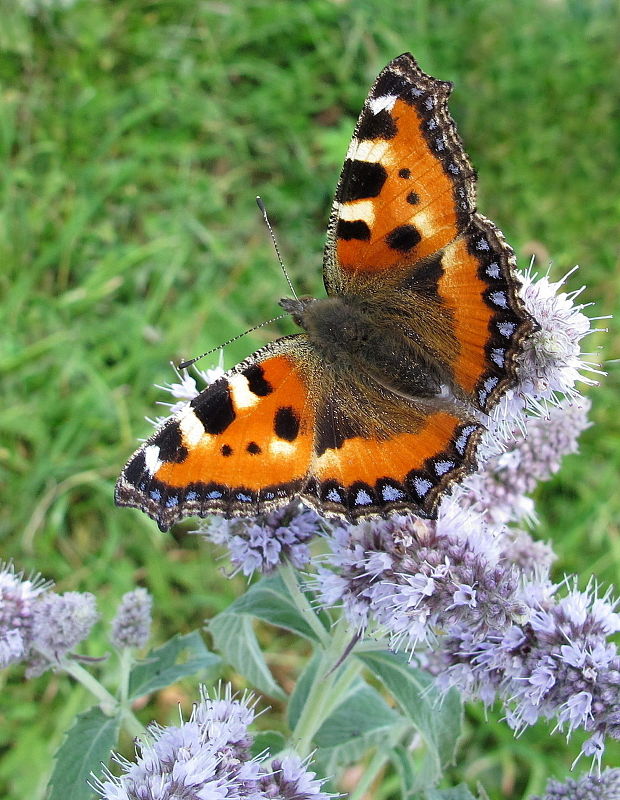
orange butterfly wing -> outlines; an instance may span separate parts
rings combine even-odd
[[[324,279],[328,293],[380,298],[381,304],[397,308],[403,328],[459,397],[487,413],[516,379],[516,356],[523,340],[536,327],[519,298],[514,254],[495,225],[476,211],[475,175],[446,105],[452,85],[425,74],[410,54],[403,54],[386,66],[372,86],[355,129],[334,200],[324,258]]]
[[[451,84],[433,78],[422,71],[410,54],[403,54],[386,66],[372,86],[355,129],[334,199],[324,259],[324,276],[328,293],[347,293],[349,283],[356,273],[377,274],[420,260],[439,251],[465,228],[475,210],[475,192],[474,171],[464,151],[447,107]]]
[[[314,439],[314,412],[305,377],[305,360],[309,355],[303,335],[280,339],[255,353],[212,384],[160,427],[135,453],[125,467],[117,483],[115,498],[117,504],[140,508],[157,521],[163,531],[178,519],[190,515],[205,516],[213,511],[229,515],[252,514],[281,505],[300,491],[308,480]]]
[[[442,491],[470,467],[482,427],[445,410],[421,410],[403,398],[391,398],[391,403],[405,404],[412,429],[381,440],[370,429],[352,431],[352,423],[342,411],[336,422],[327,413],[332,406],[333,380],[305,335],[282,338],[253,354],[208,387],[163,424],[132,456],[117,481],[115,497],[117,505],[140,508],[166,530],[179,518],[219,513],[250,516],[274,509],[299,495],[324,514],[354,518],[407,507],[423,515],[432,515]]]

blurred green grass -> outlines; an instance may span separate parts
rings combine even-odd
[[[60,589],[93,590],[106,610],[138,579],[155,593],[159,639],[198,626],[243,589],[222,575],[212,550],[184,534],[189,525],[163,537],[141,513],[112,507],[113,481],[162,396],[152,385],[173,379],[168,362],[200,353],[276,313],[276,301],[287,292],[253,198],[259,192],[266,202],[297,292],[321,293],[321,253],[329,205],[352,128],[370,82],[389,58],[410,49],[427,72],[456,83],[450,107],[479,175],[479,208],[501,226],[525,267],[534,253],[556,279],[577,262],[583,267],[568,286],[589,285],[582,299],[596,303],[596,314],[613,314],[617,307],[620,192],[619,68],[620,8],[604,0],[452,0],[346,0],[191,2],[180,0],[84,0],[62,10],[48,0],[31,16],[14,0],[0,0],[0,306],[3,409],[0,418],[0,554],[56,580]],[[580,455],[567,459],[558,477],[539,491],[540,537],[552,540],[559,557],[555,574],[578,573],[583,586],[594,572],[603,584],[619,581],[620,539],[618,373],[613,366],[602,387],[592,392],[594,425],[584,436]],[[23,684],[16,670],[0,675],[0,794],[7,797],[40,797],[53,750],[84,695],[72,693],[65,679],[53,676]],[[455,780],[482,781],[492,798],[516,798],[541,789],[548,774],[564,774],[579,749],[541,726],[515,740],[495,712],[487,718],[472,707]],[[227,366],[289,327],[284,323],[227,347]],[[620,329],[612,320],[609,334],[588,339],[589,349],[604,346],[603,359],[617,355]],[[270,644],[274,652],[290,644],[277,636]],[[609,764],[620,761],[618,746],[609,748]],[[163,711],[151,705],[144,718]]]

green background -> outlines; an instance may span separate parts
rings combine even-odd
[[[388,60],[409,49],[427,73],[456,83],[450,106],[479,176],[479,208],[502,228],[524,267],[534,253],[539,269],[559,278],[576,263],[582,268],[568,280],[570,290],[588,284],[582,300],[595,303],[593,314],[612,314],[618,302],[620,6],[610,0],[482,0],[421,2],[388,0],[286,2],[98,0],[56,2],[3,0],[0,4],[0,367],[3,391],[0,424],[0,554],[57,581],[58,589],[94,591],[105,618],[112,617],[116,600],[138,580],[155,594],[157,641],[198,626],[243,590],[243,580],[227,580],[212,548],[186,534],[191,523],[162,536],[140,512],[113,508],[112,489],[117,473],[154,416],[162,393],[152,385],[174,379],[168,362],[197,354],[278,313],[277,300],[288,292],[253,198],[261,193],[276,227],[283,255],[298,293],[321,293],[321,251],[331,199],[352,128],[371,81]],[[594,426],[583,436],[581,454],[567,459],[560,474],[539,491],[540,537],[551,540],[559,557],[553,574],[578,573],[583,587],[594,573],[604,587],[617,581],[620,562],[618,468],[620,462],[617,365],[610,363],[602,387],[592,391]],[[74,714],[88,699],[61,675],[25,682],[16,667],[0,675],[0,795],[40,798],[54,751]],[[482,781],[492,798],[516,798],[541,789],[548,774],[564,775],[579,749],[578,735],[569,745],[542,724],[515,740],[497,711],[486,716],[472,705],[454,780]],[[265,630],[263,640],[278,678],[290,689],[305,654],[289,637]],[[164,720],[176,714],[176,702],[196,695],[191,684],[156,697],[141,716]],[[225,351],[227,367],[290,326],[287,321],[236,342]],[[617,357],[619,324],[612,320],[609,334],[589,336],[586,348],[605,361]],[[102,628],[88,647],[98,655],[107,647]],[[618,746],[610,747],[608,763],[619,763]],[[389,778],[372,796],[388,796]]]

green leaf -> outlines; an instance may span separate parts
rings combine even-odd
[[[318,730],[314,740],[319,747],[330,748],[343,745],[363,738],[367,740],[370,734],[377,734],[386,742],[403,718],[398,712],[390,708],[378,692],[359,679],[344,696],[343,700]]]
[[[55,756],[55,764],[48,789],[48,800],[90,800],[94,793],[87,783],[91,778],[91,772],[100,775],[102,770],[101,763],[107,764],[112,748],[116,745],[120,723],[119,717],[107,717],[97,705],[77,716]]]
[[[290,696],[287,708],[287,721],[290,729],[294,730],[305,705],[307,697],[315,677],[316,673],[321,661],[321,652],[315,651],[311,658],[298,678],[294,690]]]
[[[262,579],[251,587],[228,608],[226,613],[243,613],[250,614],[271,624],[288,630],[314,642],[319,640],[312,628],[305,620],[292,600],[286,586],[278,574]]]
[[[414,766],[411,754],[403,745],[398,745],[393,748],[391,755],[391,759],[400,777],[401,797],[405,800],[414,792],[416,783]]]
[[[441,777],[444,767],[454,762],[457,742],[461,732],[462,720],[462,705],[458,694],[454,689],[444,695],[435,688],[433,678],[426,673],[411,666],[404,655],[384,652],[363,653],[358,656],[383,683],[397,701],[401,708],[418,730],[424,739],[428,750],[428,757],[424,759],[424,769],[416,775],[416,789],[421,790],[434,785]]]
[[[341,703],[322,725],[315,737],[315,742],[319,748],[317,752],[322,768],[322,774],[328,775],[335,774],[341,767],[358,762],[371,749],[375,748],[379,749],[392,748],[411,727],[410,722],[388,706],[380,695],[361,680],[357,680],[343,698]]]
[[[251,755],[256,758],[266,751],[272,756],[284,750],[287,744],[286,739],[282,733],[278,731],[262,731],[255,735],[251,748]]]
[[[473,795],[465,784],[460,784],[459,786],[446,789],[428,789],[425,793],[425,800],[476,800],[475,796]]]
[[[183,678],[194,674],[201,670],[211,668],[220,664],[221,658],[207,649],[199,631],[194,631],[184,635],[178,634],[161,646],[149,652],[145,659],[136,664],[130,673],[129,686],[129,698],[134,699],[170,685]]]
[[[251,618],[244,614],[233,614],[226,611],[213,618],[208,624],[208,628],[212,636],[216,647],[228,662],[256,688],[260,691],[278,699],[286,699],[286,695],[274,680],[267,666],[253,629]]]

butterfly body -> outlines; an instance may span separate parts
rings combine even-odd
[[[250,515],[278,507],[297,495],[324,514],[356,518],[406,509],[432,517],[443,494],[475,466],[476,448],[484,428],[481,421],[516,380],[516,360],[523,341],[535,325],[520,303],[512,251],[497,228],[475,210],[475,177],[446,107],[450,86],[423,73],[407,53],[391,62],[378,77],[364,105],[344,166],[331,215],[324,260],[325,298],[282,299],[280,304],[304,331],[263,347],[202,392],[142,445],[125,467],[116,487],[116,503],[141,508],[165,529],[180,517],[205,514]]]

